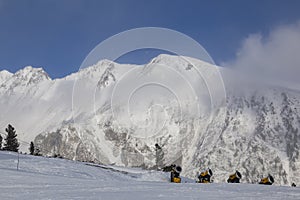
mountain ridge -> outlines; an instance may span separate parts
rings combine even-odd
[[[154,144],[158,143],[163,149],[162,165],[175,163],[183,166],[185,176],[193,177],[201,168],[210,167],[215,171],[215,181],[224,181],[220,178],[238,168],[247,182],[254,182],[266,173],[272,173],[279,184],[287,184],[300,181],[299,144],[298,146],[300,121],[299,113],[300,105],[300,92],[273,86],[254,87],[247,82],[245,83],[235,75],[230,75],[230,70],[219,68],[198,60],[184,57],[164,55],[155,58],[145,65],[125,65],[105,60],[60,79],[51,79],[40,69],[27,69],[13,79],[14,74],[0,86],[1,102],[0,126],[4,128],[9,123],[15,126],[21,139],[28,142],[34,141],[45,155],[60,154],[67,158],[79,160],[92,160],[99,163],[152,168],[157,165]],[[35,76],[22,76],[31,71]],[[28,147],[21,144],[21,150],[26,151]],[[225,94],[222,87],[223,82],[226,89]],[[219,73],[223,79],[219,80]]]

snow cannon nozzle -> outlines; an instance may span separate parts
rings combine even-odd
[[[208,172],[211,177],[213,174],[212,170],[209,168],[208,167]]]
[[[273,176],[269,175],[269,181],[272,183],[274,183],[274,180]]]
[[[175,170],[177,173],[181,173],[182,169],[180,166],[176,166]]]
[[[236,169],[236,174],[237,178],[241,179],[242,177],[241,173],[237,170]]]

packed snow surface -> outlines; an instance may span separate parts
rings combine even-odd
[[[170,183],[168,179],[169,174],[161,172],[143,170],[135,168],[126,168],[91,164],[66,160],[57,158],[50,158],[38,157],[27,155],[19,155],[19,171],[17,167],[18,154],[10,152],[0,152],[0,171],[1,175],[0,190],[0,200],[11,199],[80,199],[108,199],[113,200],[128,199],[132,200],[137,199],[235,199],[281,199],[300,199],[300,189],[286,186],[267,186],[255,184],[229,184],[225,183],[211,184],[200,184],[188,179],[183,179],[183,183],[180,184]]]

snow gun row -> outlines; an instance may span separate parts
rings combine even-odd
[[[181,179],[180,174],[182,170],[182,169],[180,166],[172,165],[167,168],[164,169],[164,171],[168,171],[171,173],[170,180],[172,182],[177,183],[181,183]],[[197,183],[211,183],[212,181],[213,172],[212,171],[209,167],[208,169],[200,173],[197,177],[198,178]],[[240,183],[242,176],[240,172],[236,170],[235,173],[234,173],[230,175],[229,176],[227,180],[228,183]],[[260,184],[268,185],[272,185],[274,183],[274,179],[272,175],[269,174],[267,177],[261,179],[259,183]]]

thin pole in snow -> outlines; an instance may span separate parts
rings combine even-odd
[[[18,159],[17,166],[17,170],[19,170],[19,150],[18,152]]]

